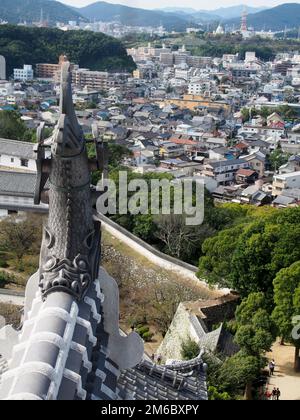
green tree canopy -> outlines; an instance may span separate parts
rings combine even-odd
[[[218,283],[236,290],[245,296],[253,292],[263,291],[272,303],[273,295],[273,280],[281,269],[289,266],[300,259],[300,208],[292,208],[281,210],[268,208],[262,209],[249,209],[245,217],[237,219],[233,227],[223,230],[213,237],[206,240],[202,246],[203,255],[200,259],[199,268],[199,277],[205,278],[212,284]]]
[[[34,133],[33,130],[29,130],[26,125],[21,119],[19,113],[15,111],[0,111],[0,137],[8,139],[28,141],[32,141],[34,137]]]
[[[275,308],[272,315],[273,319],[276,323],[280,333],[285,340],[292,342],[295,346],[295,369],[299,371],[300,367],[299,355],[300,349],[300,339],[298,339],[293,336],[293,332],[296,333],[298,332],[294,330],[295,326],[293,321],[294,317],[298,317],[298,323],[299,325],[300,307],[300,261],[298,261],[287,268],[281,270],[277,275],[274,281],[274,296]]]

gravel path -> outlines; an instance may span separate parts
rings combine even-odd
[[[270,359],[274,358],[276,364],[275,375],[271,378],[269,388],[271,390],[275,387],[280,389],[281,393],[281,400],[300,400],[300,373],[295,373],[293,368],[294,358],[294,347],[290,345],[280,346],[279,341],[272,347],[272,353],[268,354],[268,356]]]

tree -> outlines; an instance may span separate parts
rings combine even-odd
[[[273,280],[281,269],[289,266],[300,259],[300,208],[291,208],[281,211],[270,208],[254,209],[250,207],[245,217],[236,219],[233,227],[223,230],[213,237],[206,240],[202,247],[203,255],[200,259],[199,266],[199,277],[206,277],[211,284],[221,284],[236,290],[245,298],[249,293],[262,291],[266,294],[271,306],[273,299]]]
[[[248,296],[248,298],[242,301],[241,305],[237,308],[236,315],[237,331],[235,337],[235,342],[240,346],[241,350],[239,357],[239,361],[242,362],[243,368],[248,367],[249,362],[251,359],[254,369],[255,370],[249,370],[248,375],[245,375],[247,379],[246,384],[246,392],[245,390],[246,399],[251,399],[252,389],[252,381],[258,377],[253,375],[256,371],[256,376],[259,372],[258,366],[263,367],[266,353],[271,350],[271,347],[276,337],[276,327],[269,314],[268,309],[268,302],[263,293],[253,293]]]
[[[257,357],[264,356],[266,352],[270,351],[272,344],[276,337],[276,327],[268,312],[268,303],[263,293],[253,293],[248,296],[248,298],[243,300],[236,312],[237,331],[235,337],[235,342],[240,346],[244,353]]]
[[[32,134],[33,136],[32,130],[29,130],[26,125],[21,119],[19,114],[15,111],[0,111],[0,137],[8,139],[28,141],[32,141]]]
[[[190,338],[183,342],[182,344],[181,355],[183,359],[184,360],[188,361],[189,360],[195,359],[198,355],[199,357],[200,350],[199,345],[194,341]]]
[[[238,390],[245,390],[245,398],[249,400],[252,398],[252,389],[251,385],[256,378],[260,375],[261,370],[264,366],[264,361],[257,357],[246,354],[245,355],[242,351],[227,359],[219,369],[218,374],[218,383],[221,384],[221,389],[232,394],[237,394]]]
[[[37,252],[40,244],[41,236],[41,219],[30,215],[26,220],[18,220],[14,217],[6,219],[0,222],[0,249],[7,254],[17,258],[19,266],[22,267],[22,260],[25,255],[31,252]]]
[[[221,401],[226,400],[224,401],[232,400],[231,396],[226,392],[219,392],[217,388],[213,386],[209,386],[208,389],[208,397],[210,401],[216,401],[214,400]]]
[[[294,338],[293,333],[295,326],[293,322],[293,317],[299,317],[300,313],[300,261],[297,261],[289,267],[281,270],[277,275],[274,281],[274,296],[275,308],[273,312],[272,317],[275,322],[282,337],[286,340],[292,343],[295,347],[295,360],[294,367],[296,371],[300,371],[300,360],[299,356],[300,350],[300,339]]]
[[[281,147],[279,148],[278,148],[271,153],[269,157],[270,166],[271,170],[276,171],[283,165],[287,163],[289,159],[290,155],[282,151]]]

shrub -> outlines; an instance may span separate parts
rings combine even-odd
[[[4,317],[7,325],[11,325],[16,328],[19,327],[21,320],[21,312],[20,314],[21,307],[9,304],[4,303],[0,303],[0,316]]]
[[[147,332],[145,332],[142,337],[145,342],[151,342],[154,334],[149,331]]]
[[[149,327],[145,326],[139,328],[137,328],[137,332],[142,336],[147,333],[149,332]]]
[[[199,355],[200,351],[198,344],[191,339],[189,338],[188,340],[182,343],[181,355],[184,360],[191,360],[195,358]]]

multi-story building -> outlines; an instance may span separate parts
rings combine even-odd
[[[168,141],[169,142],[164,142],[161,144],[160,151],[159,153],[162,158],[175,158],[184,155],[184,149],[183,145],[179,144],[176,144],[172,142]]]
[[[205,67],[211,65],[213,60],[212,57],[193,56],[188,56],[186,61],[189,66],[199,68]]]
[[[236,172],[240,169],[244,169],[249,168],[248,162],[242,159],[233,159],[229,160],[219,161],[213,162],[209,162],[203,165],[202,175],[214,178],[218,183],[228,183],[235,180]]]
[[[60,73],[62,64],[67,60],[67,57],[63,55],[62,54],[59,58],[59,63],[55,64],[51,63],[38,63],[36,66],[36,75],[38,78],[45,79],[54,79],[55,81],[59,81]],[[72,63],[71,63],[71,68],[75,69],[79,67]]]
[[[273,179],[272,191],[272,195],[274,196],[278,196],[282,194],[283,190],[290,189],[295,189],[293,188],[299,189],[300,187],[300,171],[296,172],[288,173],[287,174],[275,175]]]
[[[203,86],[202,82],[200,80],[197,82],[193,82],[189,84],[188,89],[188,94],[191,95],[200,95],[204,92],[202,92]]]
[[[77,69],[72,72],[72,76],[73,84],[77,86],[84,87],[88,87],[89,89],[102,90],[108,90],[112,88],[120,86],[124,78],[122,75],[118,75],[113,76],[106,72],[96,71],[92,71],[88,69]]]
[[[33,70],[32,65],[25,65],[24,64],[23,69],[14,69],[14,80],[19,80],[24,82],[28,81],[33,80],[34,74]]]

